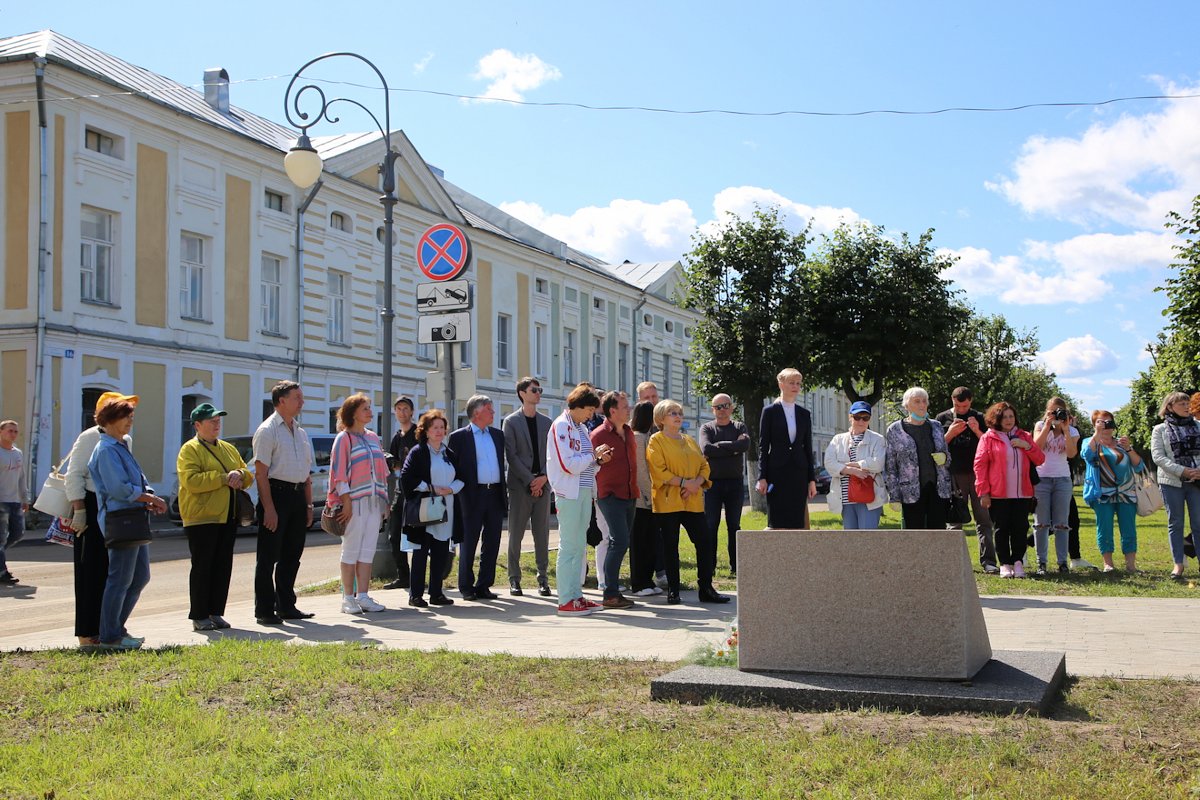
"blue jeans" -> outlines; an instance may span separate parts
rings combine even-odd
[[[716,546],[721,518],[723,510],[727,529],[727,549],[730,567],[735,573],[737,568],[736,549],[737,533],[740,527],[746,483],[743,478],[719,478],[711,480],[712,485],[704,494],[705,515],[711,543]],[[715,563],[715,551],[712,557]]]
[[[1070,505],[1073,489],[1070,477],[1042,477],[1039,483],[1034,489],[1037,501],[1035,529],[1035,540],[1038,563],[1046,563],[1048,559],[1048,544],[1050,528],[1053,527],[1055,538],[1056,559],[1059,564],[1068,562],[1069,519]]]
[[[608,525],[609,533],[609,541],[603,564],[604,598],[615,598],[621,594],[618,590],[620,569],[629,546],[630,536],[634,520],[636,499],[627,500],[611,496],[596,500],[598,508]]]
[[[1194,482],[1186,482],[1182,488],[1160,483],[1167,511],[1169,543],[1174,563],[1180,565],[1186,562],[1183,547],[1184,529],[1184,511],[1186,506],[1190,531],[1194,542],[1200,543],[1200,485]]]
[[[24,516],[21,502],[5,502],[0,504],[0,573],[7,572],[6,549],[10,546],[14,545],[23,538],[25,529]]]
[[[149,558],[149,543],[137,547],[108,549],[109,569],[101,604],[100,637],[102,642],[117,642],[126,634],[125,625],[150,577]]]
[[[560,496],[555,498],[559,528],[559,547],[556,564],[556,578],[559,604],[564,605],[575,599],[582,597],[582,573],[586,552],[586,538],[592,509],[594,489],[580,489],[579,498],[571,499]]]
[[[873,530],[877,529],[881,518],[883,506],[870,510],[866,503],[843,503],[842,510],[843,530]]]
[[[1120,533],[1121,550],[1123,554],[1137,553],[1136,503],[1115,502],[1117,503],[1096,503],[1093,507],[1096,517],[1098,548],[1102,555],[1114,553],[1114,541],[1113,520],[1115,512]]]

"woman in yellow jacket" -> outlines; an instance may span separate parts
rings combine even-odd
[[[179,506],[192,560],[189,584],[190,596],[190,613],[194,630],[206,631],[230,627],[224,616],[232,570],[234,542],[237,526],[235,492],[251,485],[253,477],[235,447],[220,439],[221,419],[227,413],[203,402],[190,413],[196,436],[184,443],[177,457],[177,471],[179,482]]]
[[[708,464],[696,442],[682,431],[683,409],[679,403],[669,399],[660,401],[654,408],[654,422],[661,430],[651,436],[646,448],[646,459],[652,483],[652,509],[659,523],[664,546],[668,584],[667,604],[680,604],[679,549],[679,528],[683,526],[696,549],[697,555],[699,601],[721,603],[730,601],[729,597],[718,594],[712,584],[715,568],[715,544],[708,541],[710,535],[704,514],[703,490],[711,486]]]

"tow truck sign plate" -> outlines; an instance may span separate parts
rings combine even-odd
[[[455,281],[422,283],[416,285],[416,306],[419,313],[430,313],[470,309],[471,303],[471,294],[468,280],[457,280]]]

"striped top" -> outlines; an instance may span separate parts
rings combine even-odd
[[[596,479],[595,475],[597,467],[594,461],[579,474],[579,485],[581,489],[596,488]],[[594,458],[594,451],[586,425],[579,423],[577,427],[580,438],[580,452]]]
[[[857,448],[865,436],[865,432],[858,434],[850,433],[850,444],[848,450],[848,461],[854,462],[858,460],[857,453]],[[841,481],[841,497],[843,505],[849,504],[849,487],[850,481],[847,479]]]
[[[327,503],[336,504],[340,503],[340,495],[348,493],[352,501],[375,495],[388,502],[387,477],[388,473],[385,455],[379,438],[374,432],[367,430],[362,435],[344,430],[337,435],[332,446]]]

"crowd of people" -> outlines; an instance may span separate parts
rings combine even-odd
[[[385,528],[398,572],[385,589],[407,589],[410,607],[448,606],[447,581],[466,602],[493,600],[502,527],[508,519],[508,592],[522,596],[521,549],[527,529],[532,534],[537,593],[556,598],[559,616],[581,616],[633,607],[636,601],[665,593],[666,604],[681,603],[679,535],[682,528],[696,549],[698,601],[719,604],[731,599],[715,590],[718,532],[724,517],[730,569],[735,574],[750,434],[727,393],[712,397],[712,417],[693,438],[685,429],[683,407],[644,381],[634,397],[581,383],[568,394],[564,411],[553,421],[538,410],[543,387],[528,376],[515,385],[521,406],[496,426],[493,400],[478,394],[466,401],[467,425],[454,430],[441,409],[415,416],[413,400],[402,395],[392,404],[398,428],[387,448],[369,427],[376,414],[367,395],[350,395],[338,411],[322,525],[340,536],[341,612],[359,615],[387,610],[368,593],[378,538]],[[953,390],[950,409],[931,417],[928,392],[915,386],[903,394],[904,415],[881,434],[870,428],[873,410],[865,401],[850,405],[847,431],[832,437],[823,457],[832,480],[826,501],[847,530],[876,530],[885,505],[899,506],[903,529],[959,528],[974,518],[982,570],[1006,578],[1025,578],[1029,543],[1035,548],[1034,575],[1047,575],[1052,532],[1058,573],[1095,568],[1081,556],[1070,460],[1081,455],[1085,466],[1083,500],[1095,510],[1097,546],[1105,572],[1114,572],[1114,520],[1127,573],[1137,571],[1137,479],[1147,466],[1106,410],[1092,412],[1093,435],[1082,440],[1068,403],[1052,397],[1030,431],[1022,427],[1015,408],[1002,400],[980,413],[967,386]],[[254,594],[255,619],[262,626],[314,616],[299,609],[294,585],[313,517],[313,449],[299,419],[305,400],[299,384],[283,380],[272,389],[273,412],[254,432],[252,465],[220,436],[223,411],[203,402],[190,413],[195,434],[178,453],[179,508],[191,556],[189,620],[200,632],[224,628],[237,525],[258,522]],[[139,397],[107,391],[97,401],[94,426],[78,435],[65,466],[65,493],[72,512],[58,524],[74,534],[76,637],[86,650],[127,650],[142,646],[126,624],[150,576],[148,515],[167,511],[133,456],[131,432]],[[763,409],[759,423],[756,491],[764,496],[771,529],[807,529],[817,476],[811,415],[798,401],[803,375],[790,368],[778,373],[779,398]],[[1185,545],[1200,527],[1200,397],[1176,392],[1165,397],[1151,447],[1166,508],[1174,579],[1183,578]],[[0,429],[0,544],[13,545],[21,536],[29,492],[22,486],[18,423],[5,419]],[[584,597],[588,545],[594,547],[600,603]],[[559,522],[555,587],[550,588],[549,549],[551,514]],[[0,583],[17,582],[0,545]],[[619,583],[627,554],[630,586]],[[256,508],[245,490],[257,487]]]

